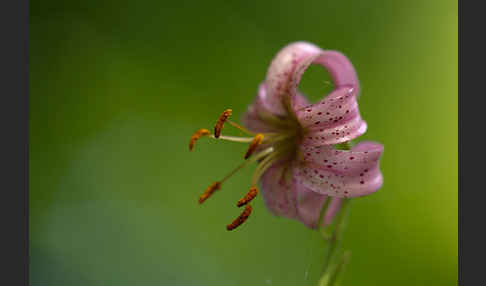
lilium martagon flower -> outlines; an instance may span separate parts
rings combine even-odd
[[[243,126],[230,120],[232,109],[225,110],[218,119],[212,133],[207,129],[198,129],[190,139],[189,149],[193,150],[195,142],[202,137],[212,138],[217,140],[241,142],[249,145],[242,163],[222,179],[211,184],[198,199],[200,204],[221,188],[222,184],[240,169],[253,163],[257,165],[250,183],[249,191],[237,203],[238,207],[246,206],[242,213],[231,223],[227,225],[227,230],[233,230],[247,220],[252,210],[250,203],[257,195],[259,185],[267,209],[275,215],[297,220],[312,229],[329,225],[345,199],[369,195],[377,191],[383,185],[383,177],[379,167],[379,161],[384,149],[382,144],[366,141],[351,147],[350,141],[357,138],[366,132],[367,125],[360,115],[357,100],[360,93],[360,87],[356,72],[350,60],[340,52],[322,49],[313,44],[305,42],[295,42],[286,46],[275,56],[270,65],[265,80],[260,84],[256,98],[248,108],[242,119]],[[330,74],[334,84],[334,90],[320,101],[312,104],[297,88],[304,71],[312,64],[322,65]],[[226,122],[249,136],[245,137],[227,136],[220,134]]]

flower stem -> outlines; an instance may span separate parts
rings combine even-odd
[[[343,272],[344,268],[348,262],[349,260],[350,254],[349,250],[343,254],[339,260],[330,270],[325,272],[321,277],[318,283],[318,286],[333,286],[337,282],[339,277]]]
[[[318,220],[318,232],[326,239],[328,238],[322,225],[323,225],[323,219],[330,203],[331,199],[329,196],[324,203],[321,210]]]
[[[345,220],[350,208],[349,208],[351,200],[349,199],[343,199],[342,205],[335,222],[334,230],[328,242],[328,250],[326,258],[324,264],[324,272],[326,271],[330,263],[333,258],[336,251],[341,240],[343,231],[345,226]]]

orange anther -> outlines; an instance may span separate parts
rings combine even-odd
[[[200,197],[198,203],[201,204],[212,195],[215,191],[220,189],[221,183],[219,182],[213,182],[203,193]]]
[[[264,135],[260,133],[255,136],[250,144],[248,149],[246,153],[244,158],[247,159],[248,159],[262,142],[264,137]]]
[[[192,135],[189,144],[189,150],[192,151],[194,147],[196,141],[203,136],[208,136],[210,133],[211,132],[207,129],[199,129]]]
[[[232,114],[232,110],[230,109],[226,109],[220,116],[214,128],[214,136],[215,138],[219,138],[221,131],[223,128],[224,124],[228,117]]]
[[[256,197],[258,193],[258,189],[256,187],[252,187],[244,197],[237,202],[237,206],[240,207],[247,204]]]
[[[246,205],[246,206],[243,212],[230,224],[226,226],[226,228],[229,232],[230,231],[236,228],[246,221],[251,213],[252,212],[252,208],[251,205]]]

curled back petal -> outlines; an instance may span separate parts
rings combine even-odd
[[[266,106],[275,114],[284,114],[289,108],[294,110],[300,107],[295,104],[298,85],[305,70],[312,64],[318,64],[326,68],[329,72],[332,78],[336,88],[345,87],[354,87],[359,94],[359,84],[356,72],[350,61],[342,54],[336,51],[326,51],[321,49],[315,45],[305,42],[296,42],[288,45],[279,52],[272,61],[267,73],[266,80],[266,89],[267,93],[265,99]]]
[[[360,115],[356,98],[356,94],[357,90],[354,88],[342,87],[335,90],[328,96],[319,102],[300,109],[295,112],[297,118],[304,130],[303,140],[302,145],[313,146],[336,144],[349,141],[360,136],[366,131],[367,125]]]
[[[293,165],[289,165],[289,161],[282,163],[278,163],[268,169],[262,178],[261,185],[261,191],[266,207],[275,215],[282,216],[300,221],[308,227],[313,229],[317,227],[322,208],[327,199],[331,200],[322,220],[322,226],[329,225],[341,206],[341,198],[331,198],[327,196],[316,192],[308,188],[295,179],[292,174]]]
[[[295,179],[308,188],[318,193],[339,198],[348,197],[357,197],[370,194],[378,190],[383,185],[383,177],[379,167],[379,160],[383,152],[383,145],[372,142],[361,142],[350,150],[337,150],[332,147],[327,145],[314,147],[310,146],[301,146],[298,163],[293,172]]]

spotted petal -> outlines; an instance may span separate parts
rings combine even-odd
[[[378,190],[383,185],[383,177],[379,169],[379,160],[383,151],[383,145],[372,142],[361,142],[350,150],[337,150],[330,146],[301,146],[299,155],[300,159],[294,169],[294,178],[304,186],[320,194],[336,197],[357,197],[370,194]]]
[[[285,105],[290,103],[290,107],[295,110],[297,107],[295,103],[295,96],[297,93],[297,88],[304,72],[312,63],[321,65],[328,70],[332,78],[336,88],[345,87],[353,87],[358,95],[359,91],[359,84],[356,73],[352,64],[344,55],[336,51],[325,51],[314,45],[306,42],[295,42],[284,47],[276,56],[273,60],[267,72],[266,81],[266,93],[265,103],[266,107],[275,114],[285,114],[286,110]]]
[[[367,125],[360,115],[356,98],[356,89],[346,87],[342,87],[337,89],[324,99],[319,102],[300,109],[296,111],[296,116],[304,130],[303,144],[307,146],[314,146],[336,144],[349,141],[362,135],[366,131]]]
[[[289,161],[275,164],[266,171],[261,180],[261,191],[266,207],[275,215],[295,219],[300,221],[310,228],[316,228],[318,219],[322,208],[328,196],[317,193],[306,187],[297,181],[292,175],[292,167]],[[323,220],[323,226],[330,224],[333,218],[339,209],[341,204],[341,198],[330,198],[331,200]]]

